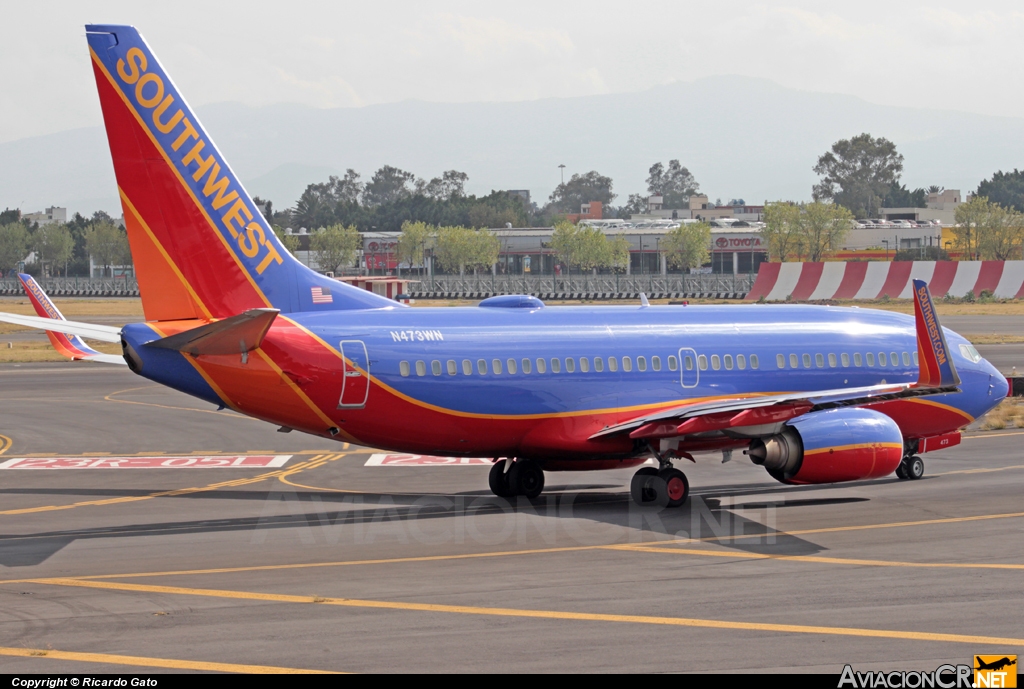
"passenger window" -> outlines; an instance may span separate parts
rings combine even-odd
[[[676,356],[670,355],[668,358],[668,364],[669,370],[674,371],[678,369],[678,364]],[[688,355],[686,359],[690,362],[688,370],[692,370],[692,359]]]
[[[909,367],[910,365],[910,357],[909,353],[905,352],[902,353],[903,366],[905,367]]]
[[[848,353],[841,353],[841,362],[843,367],[850,367],[850,357]]]
[[[798,358],[797,354],[790,354],[789,359],[790,367],[795,369],[799,367]]]
[[[785,356],[782,354],[777,354],[776,359],[777,364],[777,368],[784,369],[785,367]]]
[[[637,367],[639,371],[647,371],[647,362],[645,357],[639,356],[637,359]]]
[[[750,356],[750,360],[751,368],[755,370],[759,368],[759,361],[758,356],[755,354]]]
[[[702,355],[698,355],[697,361],[699,370],[703,371],[708,369],[708,364],[706,355],[700,354]]]
[[[523,374],[530,374],[532,371],[532,363],[530,359],[525,358],[521,360],[522,369]]]
[[[719,370],[721,366],[720,357],[716,354],[711,356],[711,365],[713,370]]]
[[[745,370],[746,366],[746,360],[744,355],[741,354],[736,356],[737,368],[740,370]]]
[[[878,363],[880,367],[884,367],[887,365],[886,358],[886,354],[883,352],[879,352],[878,357]]]
[[[516,360],[509,358],[506,363],[507,369],[509,374],[517,374],[517,365]]]
[[[561,370],[561,364],[560,360],[556,358],[552,358],[550,361],[551,369],[552,373],[559,373]]]
[[[913,362],[915,366],[919,366],[918,354],[916,351],[912,353],[912,356]]]
[[[408,377],[410,374],[410,365],[408,361],[400,361],[400,373],[402,377]]]
[[[652,356],[651,364],[654,371],[660,371],[662,367],[661,364],[661,360],[659,356]]]
[[[828,356],[829,366],[833,368],[837,367],[837,356],[833,353],[829,353]]]
[[[890,364],[894,367],[899,367],[899,358],[897,352],[890,352]]]
[[[446,363],[447,371],[449,375],[457,375],[458,367],[456,361],[452,360],[448,360]]]
[[[685,370],[690,371],[694,369],[694,358],[690,355],[685,355],[684,362]],[[674,370],[676,369],[673,367],[671,368]]]
[[[547,367],[546,360],[542,358],[538,358],[536,361],[537,372],[540,374],[546,373]]]
[[[628,372],[632,370],[632,359],[625,355],[622,359],[622,369],[624,372]]]
[[[733,370],[733,359],[732,355],[724,355],[723,359],[724,359],[725,368],[728,370]]]
[[[870,352],[866,353],[867,367],[874,367],[875,361],[874,354]]]
[[[464,375],[472,375],[472,363],[469,359],[462,360],[462,370]]]
[[[860,353],[854,353],[854,364],[857,368],[862,366],[862,357]]]
[[[481,359],[477,363],[477,367],[479,375],[485,375],[487,372],[487,365],[485,360]]]
[[[589,359],[586,357],[581,357],[579,361],[580,369],[581,372],[589,372]]]
[[[599,357],[594,357],[594,370],[597,372],[602,372],[604,369],[604,362],[603,358]]]
[[[803,368],[811,368],[811,358],[810,354],[806,353],[802,355]]]
[[[575,360],[572,358],[565,358],[565,369],[567,373],[571,373],[575,372]]]
[[[491,363],[492,363],[492,372],[496,375],[502,374],[502,362],[498,359],[493,359]]]
[[[424,361],[421,360],[416,362],[415,367],[416,365],[416,372],[418,376],[426,376],[426,365]]]
[[[437,360],[433,360],[431,363],[431,371],[434,376],[440,376],[442,372],[441,362]]]
[[[614,357],[608,357],[608,370],[611,372],[616,372],[618,369],[618,360]]]
[[[815,353],[815,365],[819,368],[824,368],[824,356],[820,353]]]

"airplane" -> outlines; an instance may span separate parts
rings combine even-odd
[[[915,316],[866,309],[805,305],[653,306],[642,296],[640,305],[551,307],[530,295],[497,295],[470,307],[413,308],[321,275],[299,262],[283,246],[139,32],[131,26],[88,25],[88,43],[146,321],[118,329],[50,318],[0,315],[0,320],[122,344],[123,360],[136,375],[281,427],[364,446],[415,454],[494,458],[488,485],[497,496],[535,498],[543,490],[546,472],[640,467],[630,483],[630,494],[637,504],[673,508],[686,503],[690,490],[687,476],[672,463],[700,453],[742,451],[777,480],[791,484],[831,483],[889,476],[918,480],[925,471],[919,454],[957,444],[963,428],[999,403],[1007,393],[1007,381],[965,338],[941,327],[925,282],[914,281]]]
[[[1016,664],[1016,659],[1011,660],[1009,657],[1004,657],[990,663],[981,662],[980,658],[976,657],[977,666],[974,670],[990,670],[997,671],[1009,666]]]

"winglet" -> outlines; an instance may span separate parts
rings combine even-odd
[[[946,340],[926,283],[916,278],[913,282],[915,305],[916,327],[919,361],[919,378],[916,387],[936,387],[955,386],[961,383],[953,363]]]
[[[18,276],[27,295],[39,317],[54,320],[62,321],[66,320],[56,306],[37,283],[31,275],[18,273]],[[47,335],[53,347],[64,356],[74,360],[86,359],[102,355],[86,345],[78,335],[48,330]]]

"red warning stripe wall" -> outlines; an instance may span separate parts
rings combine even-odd
[[[916,279],[926,280],[933,297],[940,298],[949,295],[961,297],[972,291],[976,296],[987,290],[1000,298],[1018,298],[1024,296],[1024,261],[916,261],[912,262],[850,262],[762,263],[756,280],[747,296],[748,300],[787,301],[802,301],[836,299],[877,299],[887,295],[892,298],[912,298],[911,280]]]

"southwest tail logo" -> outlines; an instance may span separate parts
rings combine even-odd
[[[45,293],[32,276],[25,274],[19,274],[18,277],[38,316],[49,319],[62,321],[66,319]],[[53,347],[63,355],[74,360],[88,358],[101,355],[100,353],[90,347],[77,335],[46,330],[46,333]]]
[[[256,308],[276,308],[283,312],[392,307],[397,303],[318,274],[298,262],[284,248],[145,41],[132,26],[86,26],[94,71],[144,308],[147,320],[215,319],[229,317]],[[313,301],[311,287],[319,287],[335,296],[331,302]]]

